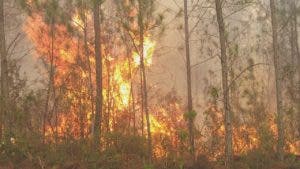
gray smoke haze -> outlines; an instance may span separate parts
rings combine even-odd
[[[186,93],[186,82],[184,42],[182,10],[183,1],[179,0],[157,0],[157,13],[163,13],[165,30],[162,37],[158,32],[153,32],[153,39],[158,43],[153,58],[153,64],[149,71],[149,83],[153,96],[158,89],[164,92],[175,90],[185,101]],[[193,0],[189,2],[190,15],[191,57],[191,62],[193,66],[192,75],[192,83],[193,97],[196,108],[199,112],[203,112],[203,107],[206,100],[207,85],[213,85],[219,88],[221,79],[220,76],[221,72],[219,54],[217,25],[215,17],[214,5],[211,1],[203,0]],[[229,33],[228,40],[230,44],[237,44],[240,52],[236,62],[232,63],[235,67],[242,69],[244,64],[251,58],[257,63],[271,63],[272,60],[269,52],[260,50],[260,46],[265,46],[267,50],[270,46],[271,35],[267,35],[260,37],[265,31],[270,33],[270,22],[267,18],[263,25],[258,18],[268,17],[268,5],[258,0],[257,2],[246,6],[225,7],[224,14],[225,16],[226,28]],[[34,47],[26,37],[25,33],[21,29],[26,19],[26,15],[13,6],[13,2],[7,2],[6,14],[8,18],[18,18],[17,22],[7,18],[7,33],[8,45],[16,36],[20,36],[20,40],[16,48],[15,52],[11,57],[16,59],[20,57],[21,72],[27,77],[32,88],[37,88],[43,86],[37,82],[47,76],[42,63],[37,57],[34,51]],[[263,82],[270,86],[270,90],[266,95],[273,96],[274,91],[273,87],[272,68],[268,67],[259,67],[256,72],[262,75]]]

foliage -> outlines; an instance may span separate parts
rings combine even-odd
[[[187,112],[184,114],[184,118],[187,120],[194,120],[196,118],[197,114],[197,112],[195,111],[190,111],[192,112]]]

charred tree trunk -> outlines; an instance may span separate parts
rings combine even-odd
[[[189,113],[189,114],[193,112],[192,94],[191,81],[191,73],[190,54],[190,44],[189,39],[190,33],[189,35],[189,30],[188,13],[187,0],[184,0],[184,13],[185,31],[185,44],[186,58],[186,62],[187,80],[187,102],[188,100],[187,109],[187,113]],[[195,160],[195,156],[194,139],[194,119],[193,117],[188,115],[188,122],[189,138],[190,150],[192,157],[193,155],[193,160]]]
[[[95,43],[95,50],[96,70],[96,108],[94,126],[93,141],[95,150],[96,149],[98,149],[100,145],[101,128],[102,114],[102,106],[103,102],[102,89],[102,63],[101,44],[101,39],[100,41],[101,36],[100,17],[100,4],[97,0],[94,5],[93,13],[94,17],[94,23]]]
[[[278,28],[276,12],[276,5],[274,0],[270,0],[271,15],[272,25],[273,48],[274,70],[275,68],[275,84],[276,92],[277,118],[278,138],[277,149],[277,153],[279,160],[283,161],[284,145],[284,137],[283,108],[282,102],[281,83],[281,68],[279,62],[278,47],[279,49],[278,40]]]
[[[142,72],[142,85],[143,91],[142,95],[143,101],[143,105],[146,117],[147,132],[148,156],[148,162],[151,166],[152,162],[152,140],[151,135],[149,111],[148,106],[147,85],[146,72],[144,62],[144,32],[143,13],[144,6],[142,0],[139,0],[139,11],[138,20],[140,31],[139,29],[140,43],[140,68]]]
[[[223,96],[225,119],[225,164],[227,169],[231,169],[232,167],[233,148],[232,145],[233,145],[232,140],[232,116],[230,111],[229,98],[228,74],[228,62],[226,50],[226,43],[225,26],[223,18],[222,5],[221,0],[215,0],[216,9],[218,26],[219,26],[219,37],[221,49],[221,56],[222,76],[222,80]]]
[[[8,113],[8,100],[9,96],[8,77],[8,64],[6,47],[5,28],[4,6],[4,0],[0,0],[0,44],[1,64],[1,82],[0,109],[0,140],[2,139],[4,124],[4,118]]]

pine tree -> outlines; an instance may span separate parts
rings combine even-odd
[[[185,32],[185,45],[186,57],[186,61],[187,81],[187,102],[188,100],[187,109],[187,113],[188,113],[187,117],[188,123],[189,137],[190,151],[193,157],[193,159],[195,159],[195,155],[194,138],[194,118],[192,94],[191,79],[191,74],[190,47],[190,41],[189,43],[190,38],[188,16],[188,4],[187,0],[184,0],[184,12]]]
[[[271,16],[272,24],[272,28],[273,48],[273,57],[274,61],[275,79],[276,96],[277,114],[277,124],[278,136],[277,151],[278,157],[281,161],[283,160],[284,146],[284,126],[283,117],[284,119],[283,112],[282,94],[281,83],[281,67],[279,63],[279,55],[278,50],[279,46],[278,41],[278,32],[277,13],[275,0],[270,0]]]
[[[226,50],[226,34],[224,21],[223,17],[222,6],[221,0],[215,0],[216,9],[218,26],[219,26],[219,37],[221,49],[221,56],[222,76],[222,80],[223,96],[225,119],[224,123],[225,125],[225,161],[226,167],[227,169],[231,169],[232,167],[232,161],[233,151],[232,144],[233,146],[232,139],[232,116],[230,110],[229,94],[228,77],[228,62]]]
[[[9,95],[8,76],[8,64],[6,46],[5,27],[4,5],[4,0],[1,0],[0,3],[0,44],[1,64],[1,80],[0,107],[0,141],[2,138],[3,134],[4,122],[4,118],[8,115],[9,111],[8,102]]]
[[[144,12],[146,3],[145,0],[138,0],[138,7],[139,11],[138,15],[139,33],[140,41],[139,39],[140,44],[139,48],[140,58],[140,66],[142,77],[142,97],[143,105],[144,111],[146,116],[147,134],[148,155],[148,162],[150,166],[152,163],[152,139],[151,135],[149,111],[148,102],[147,80],[147,79],[144,61],[144,28],[145,30],[144,23],[144,16],[145,18]]]
[[[94,38],[95,44],[94,45],[95,50],[96,70],[96,110],[95,115],[93,139],[94,147],[97,150],[100,145],[101,130],[102,112],[103,99],[102,90],[102,63],[101,42],[101,36],[100,15],[100,9],[101,1],[97,0],[95,0],[93,6],[94,26],[95,40]]]

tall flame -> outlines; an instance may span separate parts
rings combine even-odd
[[[144,62],[145,66],[150,66],[152,63],[152,58],[156,44],[155,42],[151,40],[149,36],[146,36],[144,39],[144,50],[143,54],[144,58]],[[134,52],[133,55],[134,64],[135,66],[139,66],[140,64],[140,55],[136,52]]]

